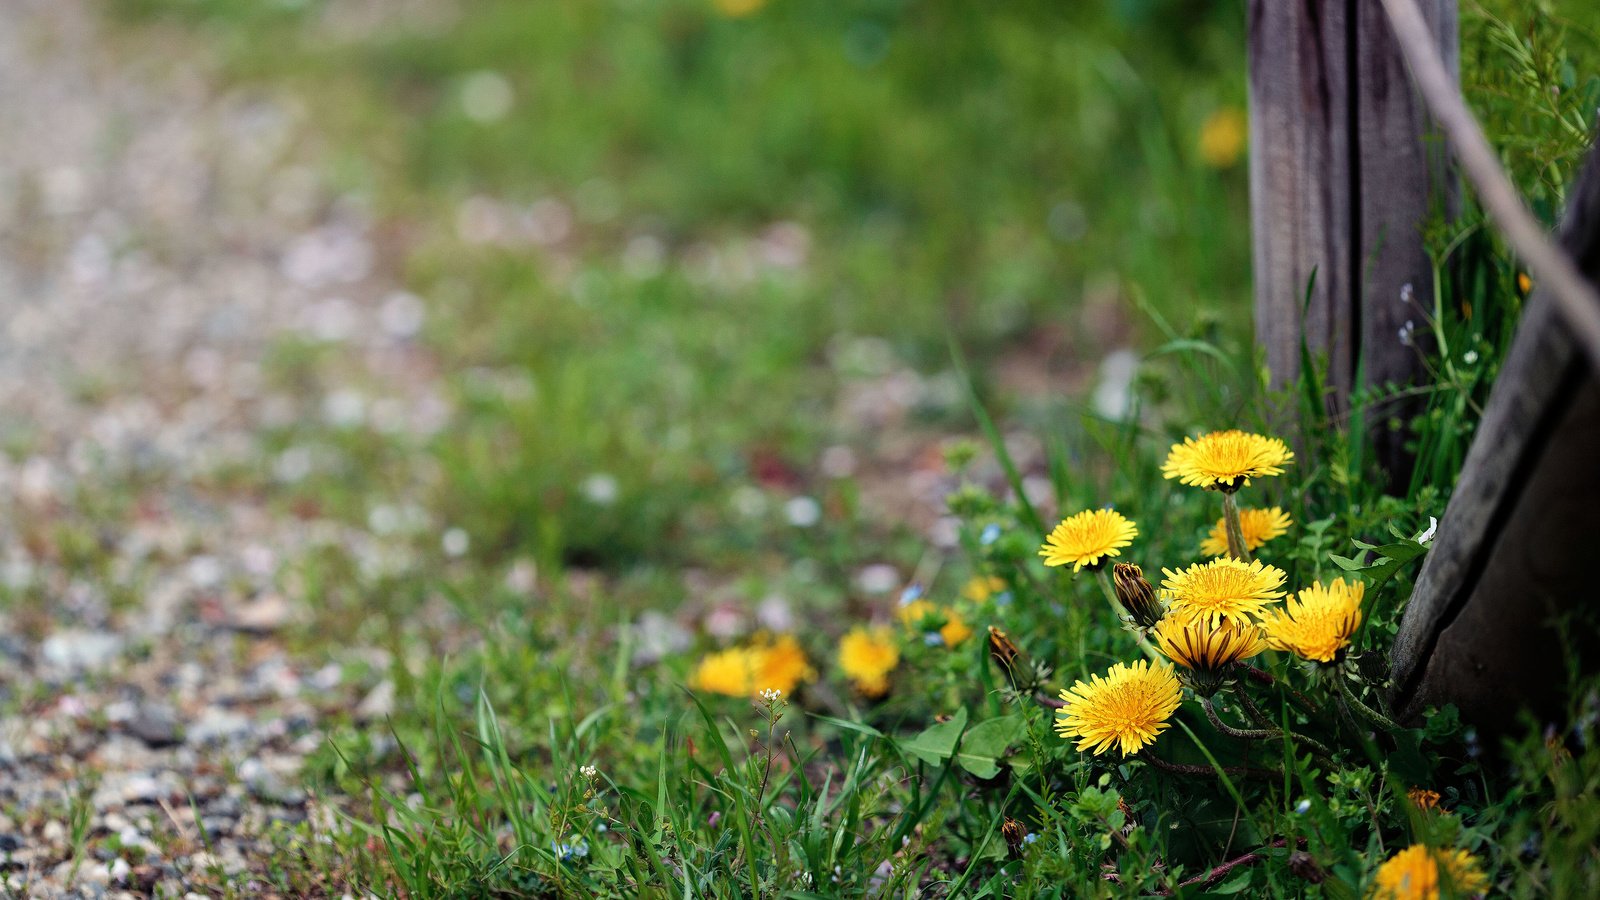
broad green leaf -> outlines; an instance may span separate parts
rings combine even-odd
[[[905,753],[931,765],[940,765],[953,755],[967,723],[967,711],[962,706],[947,721],[933,725],[911,738],[900,743],[900,749]]]

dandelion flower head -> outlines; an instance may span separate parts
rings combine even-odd
[[[1094,567],[1105,558],[1119,556],[1121,548],[1129,546],[1138,534],[1136,525],[1116,511],[1108,508],[1080,512],[1063,520],[1053,529],[1039,552],[1047,566],[1061,566],[1072,564],[1075,572],[1087,566]]]
[[[1169,725],[1168,721],[1181,702],[1182,691],[1173,668],[1165,663],[1139,660],[1131,664],[1117,662],[1103,675],[1095,675],[1060,693],[1065,706],[1057,711],[1055,726],[1064,739],[1076,739],[1076,749],[1090,751],[1098,755],[1117,747],[1124,755],[1135,753],[1155,740]]]
[[[1180,571],[1163,568],[1162,594],[1171,601],[1170,613],[1184,620],[1202,618],[1212,623],[1226,620],[1245,624],[1262,617],[1268,604],[1286,595],[1281,589],[1286,574],[1280,569],[1257,561],[1248,563],[1228,557],[1222,557],[1205,563],[1198,563]]]
[[[1362,620],[1361,604],[1364,593],[1364,584],[1358,580],[1348,584],[1341,577],[1326,585],[1315,583],[1299,592],[1298,596],[1287,601],[1281,610],[1276,610],[1264,618],[1261,626],[1268,645],[1274,649],[1291,652],[1305,659],[1325,663],[1332,662],[1347,645]]]
[[[1243,509],[1239,511],[1241,529],[1247,551],[1255,551],[1269,541],[1286,533],[1292,522],[1288,514],[1278,507],[1263,509]],[[1225,519],[1219,518],[1201,545],[1201,553],[1208,557],[1225,556],[1228,552]]]
[[[1235,490],[1255,477],[1279,475],[1294,456],[1282,440],[1235,430],[1208,433],[1173,445],[1161,470],[1166,479],[1179,479],[1182,484],[1229,491]]]
[[[1474,857],[1462,850],[1436,850],[1421,844],[1415,844],[1396,854],[1380,866],[1375,875],[1374,887],[1370,896],[1376,900],[1435,900],[1441,896],[1441,888],[1448,887],[1454,896],[1481,894],[1488,889],[1488,880]]]

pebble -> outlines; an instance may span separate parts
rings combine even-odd
[[[175,711],[171,706],[161,703],[149,703],[141,705],[126,725],[129,732],[152,747],[168,747],[182,743],[179,720]]]
[[[69,676],[106,670],[117,662],[123,648],[123,639],[115,633],[70,629],[52,634],[40,644],[40,657],[46,665]]]

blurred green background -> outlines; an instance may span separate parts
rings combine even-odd
[[[1236,4],[1127,0],[1113,4],[688,0],[553,3],[497,0],[450,4],[259,3],[242,0],[122,0],[112,8],[143,25],[198,31],[242,89],[280,91],[310,106],[341,188],[369,199],[402,235],[394,261],[430,307],[430,340],[459,387],[462,415],[435,449],[444,475],[439,504],[487,552],[531,551],[544,560],[608,566],[715,556],[729,492],[744,486],[798,488],[814,476],[819,452],[832,441],[871,445],[873,425],[836,414],[846,385],[907,370],[916,374],[910,424],[937,432],[973,429],[952,365],[952,340],[971,356],[984,397],[1058,399],[1085,391],[1106,352],[1160,339],[1140,302],[1190,332],[1243,349],[1249,284],[1242,7]],[[589,503],[583,487],[615,488],[615,502]]]

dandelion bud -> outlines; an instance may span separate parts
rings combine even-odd
[[[1026,653],[1017,646],[1005,632],[991,625],[988,629],[988,644],[990,656],[1005,675],[1013,690],[1019,693],[1030,693],[1037,685],[1034,668],[1030,663]]]
[[[1291,872],[1298,877],[1313,884],[1321,884],[1327,877],[1327,873],[1315,860],[1311,855],[1303,851],[1296,851],[1289,856],[1288,865]]]
[[[1143,576],[1139,565],[1118,562],[1113,568],[1113,581],[1117,599],[1136,625],[1142,628],[1153,628],[1163,618],[1164,610],[1151,585]]]
[[[1007,817],[1002,824],[1002,834],[1012,857],[1022,857],[1026,842],[1027,828],[1017,820]]]

